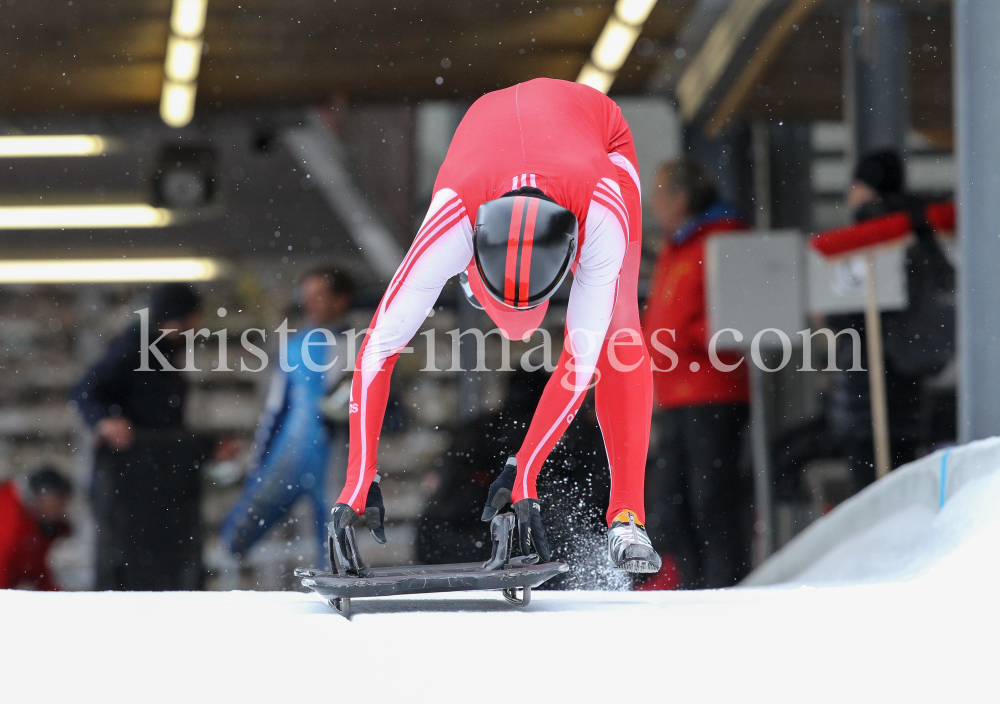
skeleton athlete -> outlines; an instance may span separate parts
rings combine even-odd
[[[661,563],[644,530],[643,492],[652,403],[651,361],[640,335],[637,290],[642,228],[637,160],[630,130],[615,102],[590,87],[559,80],[538,79],[486,94],[474,103],[459,125],[435,183],[432,202],[418,234],[383,296],[359,354],[353,381],[350,414],[350,449],[346,484],[332,513],[338,535],[364,513],[375,538],[384,543],[383,508],[377,481],[377,449],[394,363],[433,307],[445,283],[457,274],[508,338],[520,338],[539,326],[549,298],[571,269],[574,276],[567,309],[564,347],[556,370],[544,390],[521,447],[490,488],[482,519],[489,520],[510,501],[517,517],[522,553],[551,559],[534,484],[542,464],[573,419],[589,387],[595,383],[595,404],[610,464],[611,492],[607,514],[609,554],[616,567],[633,572],[657,572]]]

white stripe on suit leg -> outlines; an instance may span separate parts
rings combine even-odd
[[[558,426],[560,422],[564,419],[579,397],[581,392],[576,392],[569,403],[540,441],[530,456],[525,468],[524,477],[522,481],[522,490],[526,499],[528,491],[528,478],[531,466],[541,449]]]

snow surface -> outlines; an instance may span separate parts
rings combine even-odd
[[[1,701],[210,702],[368,701],[378,704],[431,701],[660,702],[975,702],[1000,700],[1000,679],[996,675],[1000,626],[1000,471],[963,486],[940,512],[906,509],[835,549],[800,576],[799,584],[696,592],[536,592],[526,611],[511,606],[494,592],[357,600],[352,621],[340,617],[315,595],[295,593],[43,593],[0,591],[0,697]]]

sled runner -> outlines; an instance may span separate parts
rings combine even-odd
[[[500,590],[507,601],[525,607],[530,601],[531,590],[558,574],[568,571],[568,565],[558,562],[538,563],[538,555],[511,558],[512,533],[516,522],[513,513],[497,514],[491,521],[492,557],[487,562],[403,567],[370,568],[365,565],[358,552],[353,527],[344,528],[344,537],[338,541],[331,522],[328,544],[333,572],[310,569],[297,569],[294,574],[302,579],[302,584],[324,597],[334,609],[345,616],[350,617],[350,605],[353,598],[464,591]]]

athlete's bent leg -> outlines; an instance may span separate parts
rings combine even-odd
[[[625,329],[609,336],[598,365],[600,379],[595,390],[595,403],[598,419],[605,441],[611,476],[611,492],[606,518],[608,525],[621,511],[630,510],[636,513],[639,522],[644,524],[644,481],[650,431],[652,398],[651,362],[640,333]]]
[[[641,207],[637,182],[623,169],[619,168],[619,183],[629,216],[629,243],[619,280],[619,290],[614,312],[598,364],[599,379],[595,391],[595,406],[607,450],[611,476],[611,494],[606,519],[609,525],[622,510],[629,510],[635,513],[639,522],[644,522],[644,481],[650,431],[653,396],[651,361],[641,334],[637,290],[639,265],[641,254]]]
[[[517,473],[511,499],[512,503],[528,498],[537,498],[536,480],[544,461],[576,415],[589,387],[591,375],[582,375],[577,378],[571,344],[567,341],[553,374],[546,384],[523,442],[517,454]]]

